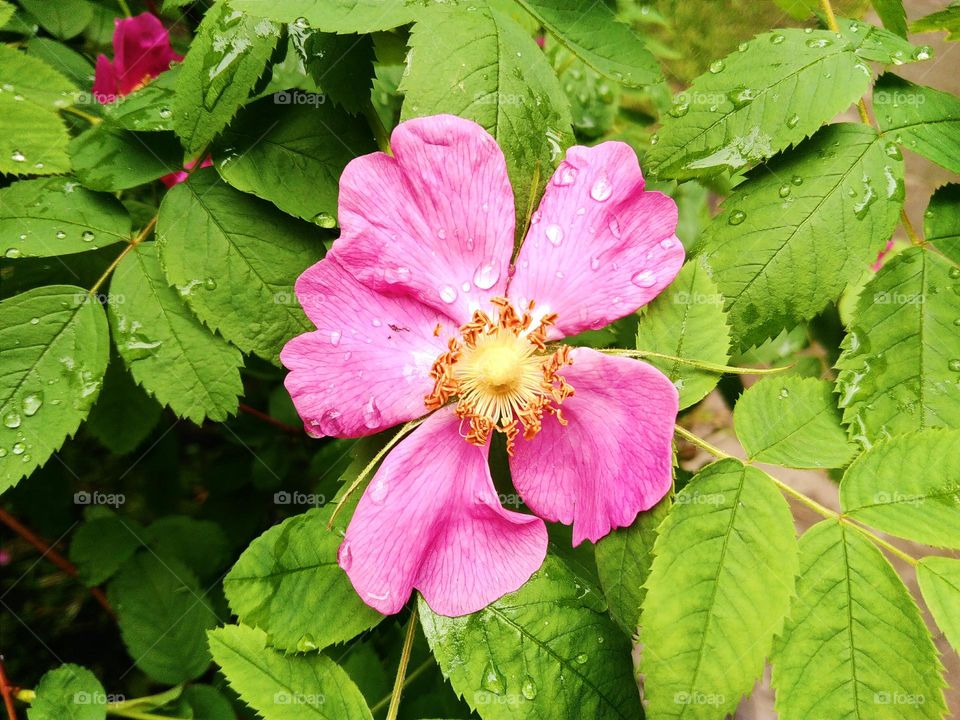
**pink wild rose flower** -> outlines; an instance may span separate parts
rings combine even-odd
[[[157,17],[147,11],[135,17],[116,19],[113,39],[114,61],[101,54],[97,58],[94,83],[92,91],[96,100],[102,104],[108,104],[138,89],[169,68],[171,63],[184,59],[172,49],[168,32]]]
[[[341,235],[325,258],[304,272],[295,284],[298,299],[317,329],[290,340],[280,355],[289,372],[285,382],[308,432],[316,436],[359,437],[432,413],[387,455],[361,498],[339,549],[339,562],[363,601],[385,614],[398,612],[416,587],[434,611],[449,617],[474,612],[521,586],[541,565],[548,547],[544,519],[573,525],[573,543],[598,540],[614,528],[627,526],[664,496],[672,483],[672,434],[678,407],[678,392],[666,377],[647,363],[553,341],[606,325],[648,303],[674,279],[685,257],[676,235],[677,207],[668,196],[647,191],[634,151],[619,141],[570,149],[548,185],[513,267],[514,201],[503,155],[493,138],[476,123],[445,114],[400,123],[391,136],[392,156],[379,152],[352,160],[341,176],[339,207]],[[487,462],[491,433],[505,434],[513,483],[534,515],[509,511],[500,504]]]

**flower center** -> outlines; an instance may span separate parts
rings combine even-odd
[[[475,311],[471,321],[460,328],[460,338],[451,339],[446,353],[442,354],[433,365],[430,376],[435,380],[433,391],[424,398],[428,409],[435,410],[455,398],[457,415],[471,425],[465,439],[473,444],[485,445],[492,431],[503,432],[507,438],[507,450],[511,455],[522,424],[524,438],[529,440],[540,431],[544,414],[554,414],[562,425],[566,424],[558,406],[575,391],[559,373],[560,368],[571,363],[568,345],[549,352],[545,344],[547,328],[555,322],[557,315],[546,315],[531,330],[533,304],[520,316],[505,298],[494,298],[491,302],[497,309],[496,319],[492,319],[482,310]]]

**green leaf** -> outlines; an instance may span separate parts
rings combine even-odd
[[[207,630],[217,625],[217,618],[193,573],[183,564],[171,557],[162,559],[148,552],[140,552],[132,557],[112,579],[108,587],[108,597],[117,614],[117,619],[123,640],[131,657],[139,668],[155,681],[167,684],[176,684],[194,679],[205,673],[210,662],[205,636]]]
[[[835,365],[838,369],[837,386],[844,418],[852,437],[866,445],[879,438],[932,427],[960,427],[960,338],[955,321],[959,317],[956,292],[960,270],[946,258],[920,248],[908,248],[886,263],[866,286],[860,296],[849,332],[842,344],[843,352]]]
[[[910,82],[888,72],[879,78],[874,88],[873,102],[878,122],[883,132],[908,149],[916,152],[955,173],[960,172],[960,97]]]
[[[194,684],[185,688],[180,698],[180,704],[183,709],[175,711],[176,716],[190,717],[200,720],[236,720],[237,715],[228,699],[216,688],[211,686]]]
[[[76,102],[78,98],[77,90],[73,82],[42,60],[5,45],[0,45],[0,83],[4,94],[9,93],[17,103],[28,102],[46,110],[55,112]]]
[[[661,75],[656,59],[646,48],[643,41],[628,25],[618,22],[612,10],[604,3],[591,0],[517,0],[518,4],[526,10],[562,44],[600,74],[628,86],[652,85],[660,81]]]
[[[223,184],[212,169],[199,171],[167,193],[161,206],[158,224],[161,258],[167,278],[174,285],[199,318],[245,352],[252,352],[275,363],[284,343],[297,334],[313,329],[293,295],[293,284],[300,274],[324,254],[319,231],[280,212],[270,204],[243,194]]]
[[[86,0],[59,0],[52,2],[45,0],[20,0],[21,4],[40,24],[43,28],[55,36],[66,40],[77,35],[94,19],[94,7]]]
[[[93,250],[118,242],[129,240],[132,222],[122,204],[113,196],[89,191],[66,177],[20,181],[0,190],[0,242],[7,247],[7,256],[14,247],[18,257],[49,257]]]
[[[5,0],[0,0],[0,27],[3,27],[11,18],[16,10],[15,6]]]
[[[668,497],[648,511],[640,513],[630,527],[613,530],[595,545],[595,558],[601,586],[609,605],[610,614],[631,637],[637,631],[643,599],[646,593],[645,585],[653,558],[653,549],[660,525],[669,512],[672,502]]]
[[[901,0],[872,0],[871,3],[881,20],[885,28],[903,38],[907,39],[907,24],[903,1]]]
[[[32,103],[15,100],[11,93],[1,92],[0,97],[0,173],[15,175],[48,175],[70,172],[70,162],[66,152],[70,139],[66,126],[57,114]]]
[[[641,716],[640,702],[631,668],[629,643],[606,613],[602,597],[558,559],[549,555],[541,568],[519,590],[506,595],[479,612],[452,618],[434,614],[421,598],[419,606],[424,632],[443,673],[455,690],[484,720],[524,717],[613,719],[633,719]]]
[[[162,413],[162,407],[149,396],[133,379],[123,363],[118,357],[113,357],[107,369],[101,393],[88,418],[85,429],[105,447],[117,455],[124,455],[137,449],[155,427]]]
[[[219,578],[219,574],[230,558],[230,547],[223,529],[216,522],[180,515],[171,515],[162,518],[151,524],[143,534],[143,541],[162,559],[171,558],[181,562],[197,575],[201,582],[206,583]],[[197,548],[204,548],[202,553],[197,552]]]
[[[0,302],[0,452],[0,493],[12,486],[45,462],[67,437],[74,434],[96,399],[108,361],[109,337],[105,315],[99,303],[88,299],[85,289],[57,284],[33,289]]]
[[[574,128],[579,137],[598,138],[610,131],[617,117],[621,94],[620,85],[609,80],[595,71],[561,45],[552,40],[548,47],[547,54],[562,86],[570,108]]]
[[[82,524],[72,536],[69,551],[69,559],[75,564],[84,583],[89,587],[98,586],[113,576],[127,562],[142,545],[140,538],[143,529],[134,520],[111,514],[93,519]]]
[[[405,96],[401,119],[441,113],[455,114],[477,122],[495,137],[504,153],[516,201],[517,230],[523,227],[535,177],[541,186],[550,175],[564,148],[572,142],[570,111],[554,71],[542,51],[524,29],[508,17],[492,9],[478,8],[470,13],[455,7],[436,5],[424,10],[411,34],[408,70],[400,86]],[[437,58],[456,57],[458,62],[438,63]]]
[[[127,95],[105,101],[104,111],[107,119],[115,127],[133,131],[173,131],[173,109],[175,101],[175,93],[181,70],[179,65],[162,73],[143,87]]]
[[[960,430],[928,430],[896,437],[879,443],[862,454],[847,470],[841,483],[840,492],[841,507],[846,515],[890,534],[938,547],[960,548]]]
[[[190,153],[200,153],[230,121],[247,99],[266,67],[280,36],[280,28],[272,22],[246,15],[236,3],[219,2],[205,14],[183,63],[177,82],[173,109],[174,127]]]
[[[275,203],[281,210],[329,228],[335,226],[339,179],[346,164],[355,157],[377,150],[369,132],[351,116],[327,104],[290,106],[277,104],[273,98],[267,98],[248,107],[223,134],[214,149],[214,158],[219,174],[234,187]]]
[[[171,133],[135,133],[115,128],[106,122],[85,131],[70,142],[69,148],[73,170],[84,186],[95,190],[114,191],[126,189],[147,183],[168,174],[182,170],[183,154],[179,143]]]
[[[348,34],[364,34],[387,30],[413,22],[419,8],[425,4],[422,0],[285,0],[281,3],[271,0],[231,0],[230,5],[233,9],[243,11],[255,16],[268,18],[276,22],[293,23],[325,32]]]
[[[89,669],[73,664],[65,664],[44,674],[35,688],[36,696],[27,711],[28,720],[104,720],[106,716],[106,696],[103,686]]]
[[[935,620],[954,649],[960,652],[960,560],[945,557],[929,556],[921,559],[917,566],[917,578],[923,597]]]
[[[87,88],[91,87],[93,82],[95,73],[93,64],[82,54],[62,43],[46,37],[33,37],[28,39],[25,46],[27,53],[55,69],[76,87]],[[66,92],[71,96],[69,100],[73,103],[74,87],[70,87]],[[56,98],[53,106],[60,107]],[[83,96],[79,94],[77,101]]]
[[[857,452],[857,447],[847,438],[830,382],[821,379],[786,376],[781,378],[773,377],[762,380],[747,389],[736,403],[734,415],[736,433],[750,460],[798,468],[836,468],[846,466]]]
[[[797,567],[797,548],[792,517],[785,500],[765,473],[731,458],[714,463],[701,470],[678,494],[656,542],[641,619],[642,671],[645,679],[645,696],[650,714],[659,718],[716,718],[733,712],[743,695],[751,691],[789,606]]]
[[[644,169],[659,176],[680,179],[713,175],[726,170],[735,171],[762,160],[803,140],[862,96],[870,86],[872,73],[865,61],[873,58],[872,44],[877,34],[890,35],[885,31],[859,23],[859,30],[839,38],[833,32],[822,30],[781,29],[759,35],[739,50],[716,62],[685,91],[677,96],[647,157]]]
[[[360,599],[337,560],[337,552],[343,537],[337,528],[327,530],[331,508],[312,510],[290,518],[269,530],[251,543],[224,579],[224,591],[232,610],[242,622],[266,630],[271,645],[285,651],[306,651],[347,641],[379,623],[384,618]]]
[[[310,32],[301,46],[295,45],[300,50],[306,68],[315,82],[320,86],[327,97],[350,113],[359,114],[370,101],[372,91],[374,48],[371,36],[341,35],[332,33]]]
[[[800,540],[801,567],[791,613],[773,656],[773,685],[776,691],[776,707],[780,720],[807,720],[811,718],[868,718],[879,720],[940,720],[945,714],[941,668],[933,642],[915,603],[903,583],[877,548],[847,524],[827,519],[807,531]]]
[[[699,247],[723,297],[734,334],[743,350],[819,313],[832,300],[870,263],[892,234],[904,199],[903,163],[894,145],[892,156],[881,137],[872,129],[860,124],[829,125],[795,149],[756,169],[724,202],[720,212],[706,228]]]
[[[285,655],[267,645],[267,635],[262,631],[241,625],[229,625],[209,632],[209,645],[215,661],[222,669],[230,685],[245,703],[269,720],[360,720],[373,718],[359,690],[342,669],[326,656],[319,654],[296,656]]]
[[[935,31],[944,31],[948,33],[946,40],[951,41],[960,40],[960,4],[953,3],[945,9],[928,15],[913,22],[910,28],[912,32],[919,33]]]
[[[155,243],[141,243],[121,261],[111,280],[109,314],[115,345],[135,381],[160,403],[169,407],[179,416],[200,424],[206,418],[221,422],[237,411],[238,397],[243,391],[239,370],[244,365],[240,352],[202,325],[192,313],[176,290],[168,285],[157,257],[157,249]]]
[[[924,234],[926,242],[932,245],[955,263],[960,264],[960,184],[952,183],[940,187],[936,190],[931,198],[925,214],[924,229]]]
[[[637,350],[645,350],[724,366],[729,359],[730,333],[723,307],[724,299],[700,261],[693,260],[686,263],[669,288],[645,307],[639,323],[636,341]],[[645,360],[660,369],[679,389],[681,409],[693,405],[707,395],[717,385],[719,374],[699,369],[677,361],[650,358]]]

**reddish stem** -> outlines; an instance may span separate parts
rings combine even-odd
[[[40,552],[42,557],[48,560],[69,576],[75,578],[80,578],[77,568],[53,546],[24,525],[16,518],[5,510],[0,507],[0,521]],[[88,588],[90,593],[99,604],[114,618],[115,614],[105,595],[99,587]]]
[[[282,422],[263,412],[243,403],[239,403],[239,410],[270,424],[288,433],[299,435],[303,435],[303,430],[299,428]]]
[[[4,705],[7,714],[8,720],[17,720],[17,716],[14,703],[13,692],[7,677],[2,655],[0,655],[0,695],[2,695]]]

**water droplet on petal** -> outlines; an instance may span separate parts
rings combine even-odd
[[[352,551],[349,542],[345,540],[341,545],[338,551],[338,559],[340,567],[345,571],[349,571],[352,565]]]
[[[563,231],[559,225],[551,224],[545,228],[545,233],[550,243],[556,246],[560,245],[564,236]]]
[[[443,228],[439,228],[436,233],[438,238],[442,240],[446,239],[446,230]]]
[[[338,346],[341,340],[342,336],[342,332],[338,330],[334,330],[330,332],[330,343],[334,346]]]
[[[596,201],[601,202],[606,201],[612,195],[612,187],[606,175],[601,174],[597,179],[591,188],[590,193],[591,197]]]
[[[482,290],[487,290],[491,288],[496,284],[500,277],[500,273],[499,262],[495,260],[488,260],[477,266],[473,279],[473,284],[478,288]]]
[[[655,284],[656,279],[653,273],[647,270],[646,270],[635,273],[631,278],[631,282],[638,287],[647,288],[651,287]]]
[[[377,504],[381,504],[387,496],[389,489],[386,479],[381,473],[371,483],[368,491],[371,501]]]
[[[597,271],[601,264],[600,257],[596,256],[591,259],[590,266],[591,270]]]
[[[458,296],[457,290],[452,285],[444,285],[439,290],[439,295],[444,302],[448,304],[455,302]]]
[[[553,180],[554,184],[558,186],[566,186],[572,184],[575,180],[578,173],[578,169],[566,161],[562,161],[558,167],[554,175]]]
[[[619,221],[614,217],[610,219],[608,224],[608,228],[615,239],[621,237],[621,231]]]
[[[671,249],[675,245],[675,241],[671,237],[666,239],[662,240],[659,244],[662,249],[667,250]]]
[[[375,398],[371,396],[363,409],[363,420],[367,428],[373,429],[379,427],[382,423],[382,415],[379,408],[376,403]]]

